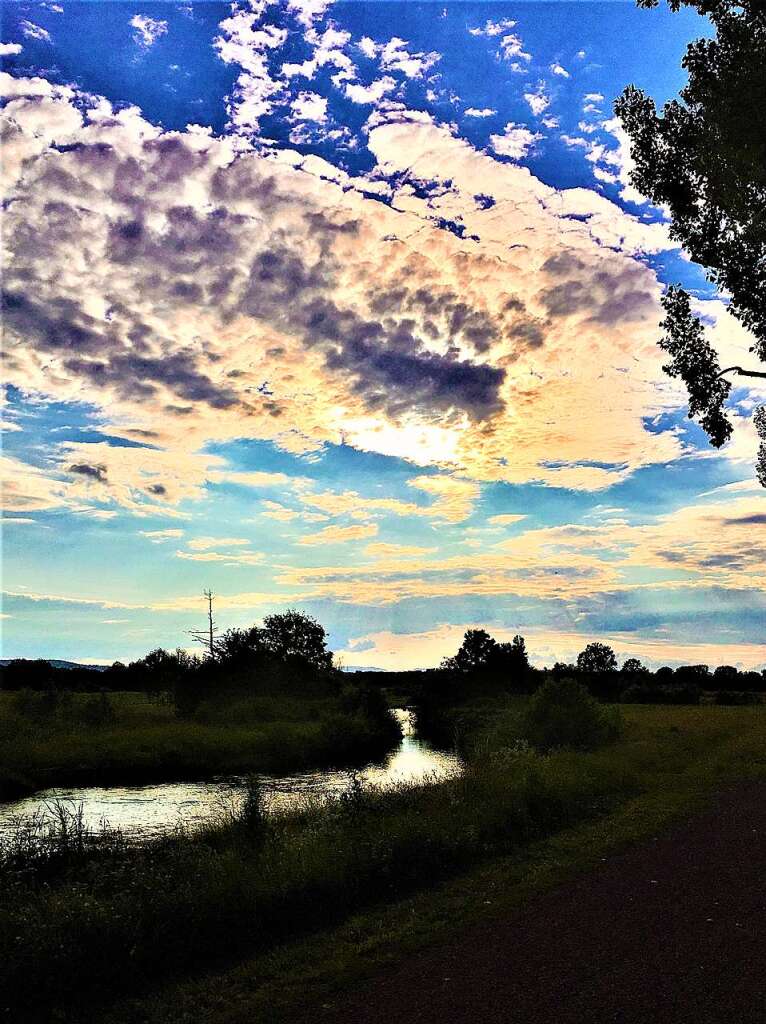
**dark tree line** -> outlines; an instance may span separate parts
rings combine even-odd
[[[314,618],[294,610],[265,617],[262,626],[228,630],[215,640],[214,657],[203,658],[180,649],[173,651],[157,649],[126,666],[118,662],[105,670],[54,667],[48,661],[16,659],[0,669],[0,690],[136,691],[172,694],[180,713],[191,713],[203,701],[239,694],[258,695],[324,696],[353,690],[361,701],[370,699],[370,689],[399,688],[423,701],[455,701],[502,693],[532,693],[546,677],[579,679],[600,699],[695,703],[704,691],[735,695],[742,692],[759,693],[766,691],[766,671],[741,671],[725,664],[712,670],[706,665],[664,666],[652,672],[635,657],[626,658],[621,667],[611,646],[597,641],[587,644],[573,663],[556,662],[550,670],[531,667],[524,637],[517,635],[509,642],[498,642],[486,629],[468,629],[458,650],[436,669],[417,672],[340,672],[334,665],[324,628]]]
[[[338,693],[341,688],[341,674],[334,668],[325,630],[314,618],[294,610],[265,617],[262,626],[229,630],[216,640],[212,657],[201,657],[181,649],[170,651],[160,648],[127,665],[117,662],[103,670],[84,667],[58,668],[43,660],[14,660],[1,668],[0,689],[15,690],[139,691],[154,694],[172,694],[180,713],[191,713],[202,701],[236,693],[257,694],[289,693],[294,696],[320,696]]]

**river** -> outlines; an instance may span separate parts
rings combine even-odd
[[[155,838],[172,831],[182,824],[185,829],[199,827],[229,809],[236,808],[244,796],[243,778],[227,777],[198,782],[177,782],[135,786],[52,788],[13,802],[0,805],[0,834],[16,829],[20,820],[36,815],[50,815],[55,802],[63,802],[74,811],[82,808],[83,822],[88,829],[98,831],[104,826],[119,830],[127,838],[137,840]],[[416,735],[412,712],[406,709],[393,709],[404,733],[400,745],[381,763],[372,763],[358,770],[355,775],[365,784],[384,786],[406,781],[446,778],[461,771],[460,759],[454,754],[436,750]],[[305,771],[288,776],[258,776],[263,785],[266,810],[287,809],[309,796],[320,797],[348,789],[353,775],[347,770]]]

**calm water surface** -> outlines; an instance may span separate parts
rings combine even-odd
[[[46,813],[46,807],[56,800],[70,801],[73,808],[81,806],[87,827],[97,830],[104,825],[121,830],[126,837],[149,838],[171,831],[181,823],[187,828],[198,827],[227,809],[235,808],[243,798],[242,778],[217,778],[209,781],[165,783],[153,785],[109,787],[55,788],[38,792],[27,798],[7,804],[0,804],[0,834],[14,828],[20,815],[24,818],[39,812]],[[402,726],[403,736],[400,746],[382,763],[371,764],[357,771],[357,777],[365,783],[382,786],[410,780],[443,778],[459,773],[462,764],[456,755],[435,750],[415,735],[412,711],[395,708],[394,713]],[[300,773],[281,777],[259,776],[264,786],[266,807],[270,810],[285,808],[300,802],[307,796],[320,797],[348,789],[352,775],[349,771],[332,770]]]

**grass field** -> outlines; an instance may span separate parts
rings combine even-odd
[[[54,707],[47,706],[45,695],[0,693],[0,799],[8,799],[44,787],[74,784],[110,784],[185,779],[252,771],[277,774],[309,767],[362,762],[384,754],[397,738],[360,714],[344,713],[335,698],[294,700],[287,697],[252,698],[220,706],[202,706],[193,720],[179,720],[170,701],[133,693],[116,693],[103,700],[100,695],[69,694]]]
[[[625,732],[617,742],[592,753],[559,752],[545,757],[510,745],[518,704],[496,718],[493,740],[482,726],[474,759],[463,777],[434,785],[406,786],[387,793],[354,791],[338,802],[266,822],[252,805],[249,813],[196,837],[181,838],[150,849],[80,853],[74,849],[30,873],[8,871],[0,901],[0,956],[6,991],[14,993],[28,1020],[45,1018],[55,1004],[61,1020],[107,1020],[100,999],[122,993],[133,998],[111,1009],[111,1022],[225,1022],[281,1019],[303,997],[316,1000],[426,940],[482,913],[494,912],[590,863],[601,851],[644,834],[697,803],[727,779],[766,770],[766,708],[625,708]]]

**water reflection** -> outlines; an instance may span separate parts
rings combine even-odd
[[[0,805],[0,832],[12,829],[18,816],[26,817],[41,811],[54,800],[65,800],[82,806],[84,824],[97,831],[104,824],[122,831],[126,837],[148,838],[169,832],[181,823],[187,828],[198,827],[228,808],[236,807],[243,796],[241,777],[199,782],[167,783],[129,787],[93,787],[70,789],[59,788],[46,790],[14,803]],[[425,778],[444,778],[460,772],[460,762],[456,755],[435,750],[416,735],[411,711],[395,708],[394,713],[402,726],[403,738],[398,748],[381,764],[370,764],[356,773],[364,783],[381,786]],[[290,807],[310,796],[319,798],[349,788],[350,772],[336,770],[299,773],[283,777],[260,776],[265,789],[267,810]]]

